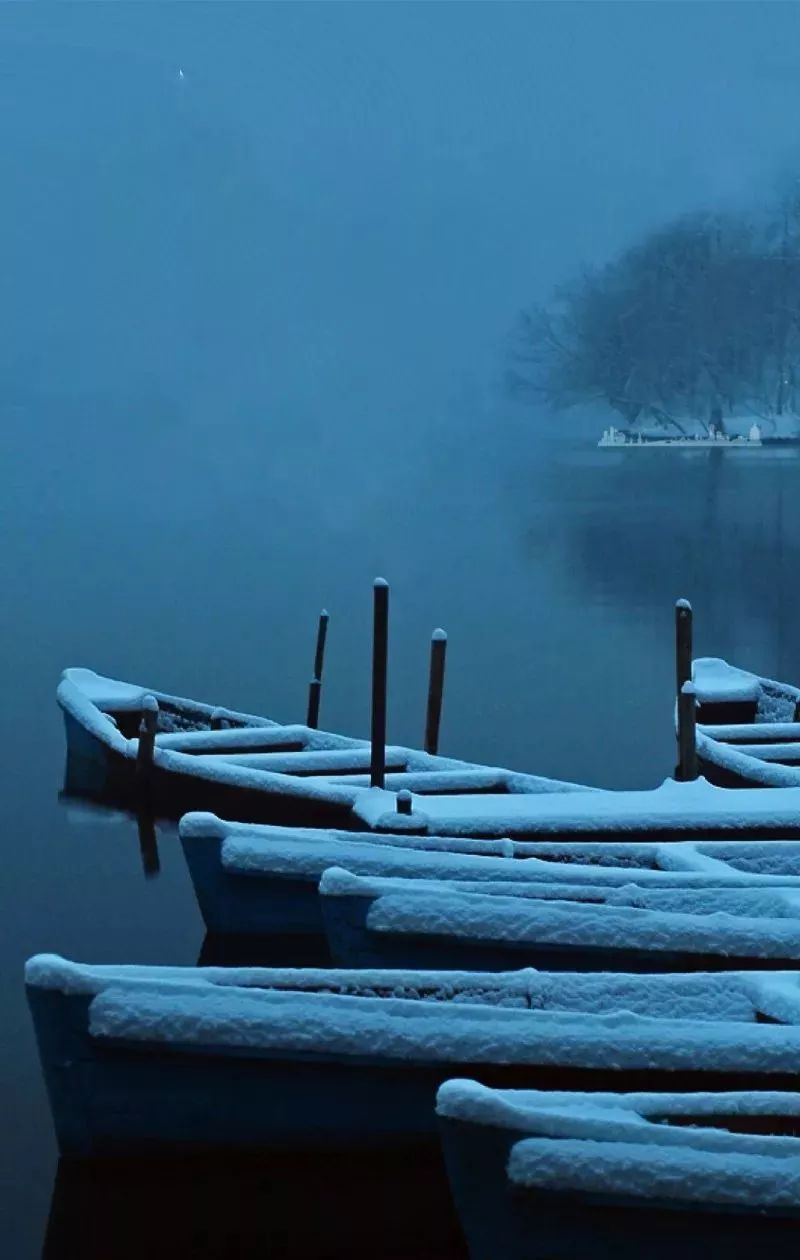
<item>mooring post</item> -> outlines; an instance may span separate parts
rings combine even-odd
[[[324,657],[329,617],[328,612],[323,609],[319,617],[314,663],[313,675],[309,685],[309,690],[306,725],[314,730],[318,727]]]
[[[692,681],[687,681],[682,685],[678,700],[678,767],[677,778],[681,781],[692,781],[698,779],[698,767],[696,741],[696,690]]]
[[[435,629],[432,635],[424,744],[424,751],[434,755],[438,753],[447,643],[447,633],[442,629]]]
[[[409,816],[412,814],[412,795],[409,790],[404,789],[397,792],[396,803],[396,810],[398,814]]]
[[[693,623],[693,614],[691,605],[687,599],[679,599],[675,606],[676,666],[676,696],[680,696],[684,684],[692,679]]]
[[[151,695],[146,695],[142,702],[142,713],[139,728],[136,770],[139,777],[148,775],[153,763],[156,732],[159,708],[156,698]]]
[[[388,582],[378,577],[374,583],[373,656],[372,680],[370,782],[372,787],[385,787],[385,776],[387,708],[388,626],[389,592]]]

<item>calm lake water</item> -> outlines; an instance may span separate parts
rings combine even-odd
[[[795,451],[729,453],[601,452],[574,438],[539,440],[533,421],[517,419],[506,433],[483,426],[432,442],[422,429],[380,435],[381,455],[365,474],[355,439],[345,449],[323,428],[274,440],[251,425],[107,429],[87,400],[39,399],[3,425],[3,463],[25,488],[1,499],[3,604],[0,638],[5,669],[5,861],[0,885],[4,1115],[1,1138],[4,1255],[39,1256],[56,1183],[56,1152],[22,987],[22,963],[33,951],[56,951],[78,960],[196,964],[204,933],[175,836],[160,834],[161,874],[145,879],[134,825],[124,817],[84,811],[58,800],[65,748],[54,693],[61,668],[71,664],[288,720],[302,717],[319,607],[332,613],[322,723],[349,733],[367,733],[371,579],[380,572],[391,581],[390,739],[418,744],[422,733],[429,633],[440,624],[450,633],[442,748],[454,755],[617,788],[654,786],[670,772],[673,601],[687,595],[695,606],[697,649],[779,677],[800,678],[794,583],[800,544],[800,463]],[[159,1175],[124,1178],[101,1193],[61,1172],[47,1256],[159,1254],[227,1254],[221,1242],[203,1243],[216,1191],[214,1180],[201,1181],[198,1202],[176,1191],[167,1210]],[[261,1180],[276,1220],[266,1255],[338,1257],[342,1205],[327,1171],[288,1161]],[[326,1185],[324,1244],[308,1225],[293,1231],[278,1206],[303,1202],[312,1185]],[[438,1211],[421,1168],[418,1187],[421,1226]],[[207,1206],[192,1236],[184,1231],[200,1200]],[[160,1216],[163,1225],[146,1236],[141,1221]]]

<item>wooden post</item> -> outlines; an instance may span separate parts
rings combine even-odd
[[[409,816],[412,814],[412,793],[404,788],[397,793],[396,804],[396,810],[398,814]]]
[[[141,720],[139,726],[139,733],[136,768],[138,777],[146,777],[152,768],[154,753],[156,731],[158,719],[158,703],[155,697],[147,694],[143,699]]]
[[[383,578],[377,578],[374,583],[374,611],[371,720],[371,749],[370,780],[371,786],[383,788],[385,784],[386,732],[387,720],[388,621],[389,597],[389,586]]]
[[[693,614],[691,604],[686,599],[679,599],[675,606],[676,662],[676,695],[680,696],[684,684],[692,679],[693,623]]]
[[[323,609],[319,617],[313,674],[309,687],[306,725],[314,730],[318,727],[324,657],[329,615],[327,611]]]
[[[321,680],[316,678],[312,678],[309,683],[309,689],[306,720],[306,726],[312,729],[318,729],[321,692]]]
[[[441,629],[435,629],[432,635],[424,746],[424,751],[435,756],[438,752],[447,642],[447,633]]]
[[[677,777],[679,781],[692,781],[698,779],[698,767],[696,741],[696,691],[692,681],[685,681],[682,687],[678,699],[678,760]]]

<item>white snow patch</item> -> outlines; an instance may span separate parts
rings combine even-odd
[[[692,675],[695,686],[697,698],[700,703],[725,703],[758,700],[761,688],[760,677],[731,665],[721,658],[696,658],[693,662]]]
[[[400,999],[195,986],[179,992],[111,985],[92,1000],[89,1021],[91,1036],[165,1044],[231,1047],[420,1062],[553,1064],[602,1068],[770,1072],[794,1070],[800,1050],[800,1028],[768,1024],[643,1016],[620,1008],[593,1014],[472,1004],[430,1003]]]
[[[795,918],[760,918],[731,913],[725,909],[714,909],[714,894],[710,893],[695,915],[684,911],[653,910],[632,905],[595,904],[570,901],[532,901],[524,897],[488,896],[448,889],[441,891],[413,890],[413,883],[406,892],[378,896],[369,907],[366,920],[368,929],[379,933],[454,938],[489,944],[522,944],[662,952],[667,951],[753,958],[800,959],[800,922]]]
[[[713,1204],[744,1204],[754,1207],[800,1207],[800,1161],[734,1151],[699,1150],[689,1147],[656,1146],[635,1142],[609,1142],[569,1139],[529,1138],[513,1146],[508,1165],[508,1177],[515,1185],[538,1189],[565,1190]]]
[[[737,1133],[723,1127],[703,1127],[701,1118],[756,1116],[779,1119],[792,1115],[800,1117],[800,1094],[770,1091],[760,1092],[748,1091],[717,1093],[588,1093],[553,1091],[493,1089],[473,1080],[452,1079],[439,1086],[436,1108],[438,1115],[473,1124],[503,1128],[532,1135],[624,1141],[633,1140],[650,1145],[687,1146],[710,1150],[735,1150],[800,1158],[800,1138],[782,1135]],[[697,1117],[697,1125],[670,1126],[669,1118]]]

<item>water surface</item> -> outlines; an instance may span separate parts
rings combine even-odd
[[[615,788],[654,786],[670,772],[673,601],[687,595],[695,605],[697,649],[779,677],[800,678],[800,649],[794,631],[800,464],[794,452],[598,452],[589,440],[530,437],[521,422],[513,443],[501,448],[478,426],[469,444],[442,441],[425,464],[409,449],[377,480],[359,475],[357,451],[329,449],[330,481],[301,493],[309,457],[301,442],[267,445],[258,431],[229,429],[224,449],[190,440],[188,432],[117,431],[107,453],[88,421],[53,424],[57,399],[28,410],[51,437],[37,442],[35,422],[5,428],[9,465],[24,466],[28,491],[13,511],[2,509],[4,605],[0,645],[6,663],[5,865],[2,886],[2,1011],[7,1091],[2,1139],[3,1198],[13,1256],[38,1255],[53,1192],[57,1158],[21,984],[22,961],[32,952],[49,949],[80,960],[197,963],[203,930],[179,849],[169,828],[159,834],[160,874],[145,878],[135,823],[58,801],[65,750],[53,692],[62,666],[81,663],[116,676],[289,720],[303,717],[318,609],[332,612],[322,722],[334,729],[363,735],[368,729],[370,582],[378,571],[391,580],[390,739],[418,744],[422,731],[429,632],[440,623],[451,633],[441,748],[455,755]],[[61,1172],[55,1220],[72,1224],[82,1194]],[[275,1255],[318,1255],[319,1242],[304,1234],[278,1245]],[[121,1221],[142,1188],[142,1172],[132,1175],[116,1215]],[[287,1164],[288,1194],[303,1192],[303,1178]],[[90,444],[96,472],[82,475],[83,453]]]

